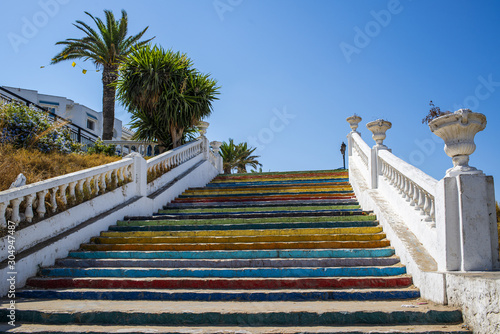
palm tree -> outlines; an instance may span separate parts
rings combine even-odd
[[[119,67],[127,55],[132,51],[134,47],[140,47],[148,43],[152,38],[145,41],[139,41],[142,37],[148,28],[147,27],[139,33],[133,36],[127,36],[128,24],[128,17],[126,11],[122,10],[122,16],[120,20],[116,20],[113,13],[105,9],[106,23],[87,12],[85,12],[94,22],[97,26],[97,30],[95,30],[85,23],[81,21],[77,20],[74,26],[84,32],[85,36],[79,39],[71,38],[56,43],[56,45],[65,45],[64,49],[52,59],[51,63],[54,64],[66,60],[78,59],[91,60],[98,69],[102,69],[103,99],[103,130],[102,139],[111,141],[113,134],[116,87],[112,84],[117,81]]]
[[[223,166],[224,174],[231,174],[232,169],[236,169],[238,173],[247,173],[246,166],[249,165],[254,168],[256,168],[263,165],[257,161],[258,156],[252,155],[256,148],[249,148],[246,142],[235,145],[233,139],[229,138],[229,143],[224,142],[220,147],[220,153],[223,159]]]
[[[246,173],[247,171],[245,166],[250,165],[250,167],[256,168],[263,165],[258,162],[257,158],[259,158],[259,156],[253,155],[251,154],[257,149],[255,148],[248,148],[247,144],[248,143],[244,142],[238,145],[238,158],[239,158],[236,166],[238,171],[238,173]]]
[[[136,132],[137,139],[148,140],[158,140],[164,148],[177,147],[182,144],[185,132],[195,127],[199,120],[211,114],[212,110],[212,102],[217,99],[218,89],[217,82],[208,75],[200,73],[192,67],[192,61],[184,54],[170,50],[166,50],[158,46],[148,45],[132,52],[122,66],[121,76],[117,82],[118,97],[132,115],[132,127]]]

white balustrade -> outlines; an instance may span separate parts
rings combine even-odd
[[[368,165],[369,161],[368,157],[371,153],[371,149],[370,148],[361,138],[358,133],[352,133],[352,136],[353,152],[357,154],[367,169],[368,169]]]
[[[380,167],[380,174],[407,203],[407,205],[415,208],[420,215],[424,216],[425,220],[430,223],[429,226],[435,229],[435,215],[434,211],[435,205],[435,189],[437,181],[420,170],[397,157],[387,150],[381,150],[378,156]]]
[[[166,172],[187,161],[203,153],[204,148],[204,144],[203,140],[199,140],[192,142],[163,153],[163,154],[157,156],[147,160],[147,172],[153,174],[157,174],[162,172]]]
[[[106,190],[106,177],[109,183],[111,173],[115,174],[117,183],[125,182],[131,178],[131,159],[123,159],[123,160],[77,172],[39,182],[0,192],[0,226],[7,226],[7,219],[9,219],[17,224],[23,221],[32,222],[35,210],[38,219],[44,218],[47,212],[46,204],[47,194],[49,194],[50,212],[55,213],[64,208],[58,208],[58,200],[66,206],[69,203],[78,203],[77,197],[85,198],[84,191],[85,189],[92,198],[92,186],[95,190],[94,195],[97,196],[100,189],[103,194]],[[20,208],[23,208],[24,212],[20,212]]]
[[[139,153],[143,156],[147,156],[149,146],[151,149],[151,155],[154,155],[155,148],[160,145],[155,142],[140,141],[126,140],[104,140],[103,143],[107,145],[115,145],[116,149],[116,152],[123,156],[135,152]]]

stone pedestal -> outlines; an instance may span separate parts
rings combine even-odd
[[[491,271],[499,268],[499,253],[493,177],[480,174],[462,174],[454,176],[448,176],[439,181],[436,191],[436,219],[437,225],[439,257],[437,261],[439,271]]]

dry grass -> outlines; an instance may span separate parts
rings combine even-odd
[[[11,145],[5,144],[0,144],[0,170],[2,174],[0,178],[0,191],[6,190],[21,172],[27,179],[27,184],[33,183],[54,177],[120,160],[120,157],[112,157],[99,154],[85,155],[52,153],[46,154],[35,150],[21,149],[14,149]]]

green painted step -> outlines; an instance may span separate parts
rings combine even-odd
[[[21,323],[58,324],[142,325],[197,326],[209,326],[215,324],[219,326],[348,326],[365,325],[375,326],[394,325],[406,325],[457,324],[462,322],[461,312],[457,309],[430,304],[419,305],[410,301],[404,303],[413,304],[414,308],[402,307],[402,301],[326,302],[185,302],[137,301],[128,304],[122,301],[78,300],[31,300],[17,302],[16,321]],[[8,300],[0,304],[0,317],[5,320],[8,312]]]

